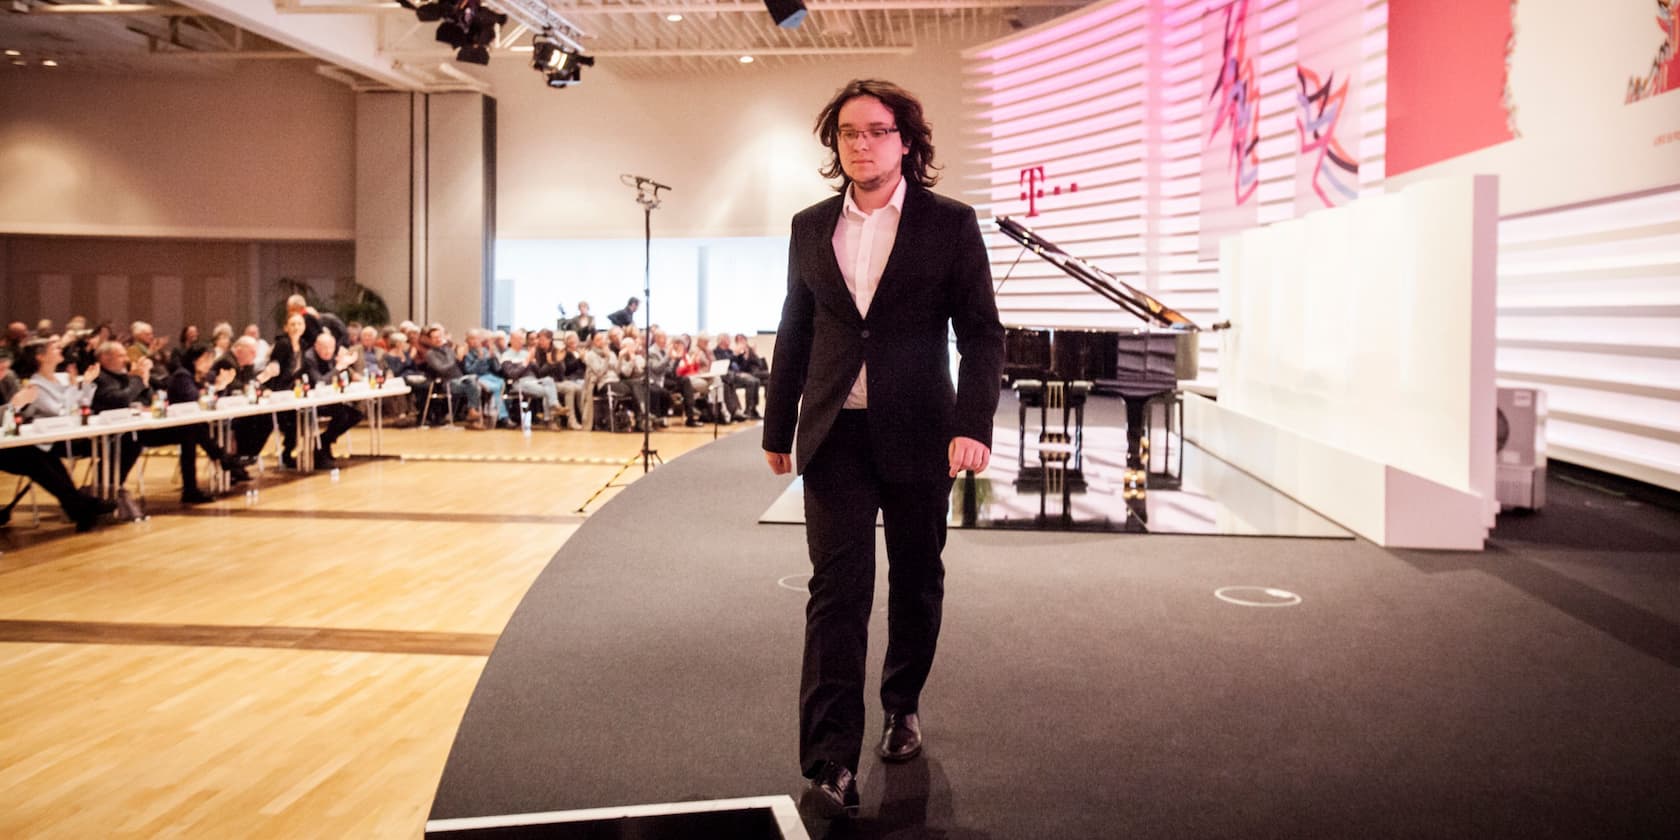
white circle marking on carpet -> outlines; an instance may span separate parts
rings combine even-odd
[[[1278,588],[1258,586],[1232,586],[1219,588],[1213,594],[1221,600],[1235,605],[1254,607],[1289,607],[1301,604],[1304,600],[1300,595]]]

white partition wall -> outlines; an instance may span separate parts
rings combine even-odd
[[[1497,182],[1484,177],[1443,179],[1227,238],[1220,257],[1221,309],[1233,326],[1221,335],[1223,366],[1218,403],[1193,398],[1187,411],[1188,438],[1379,544],[1431,548],[1480,548],[1497,507],[1494,497],[1494,303],[1497,239]]]
[[[489,324],[489,286],[494,274],[496,101],[476,93],[422,94],[379,92],[357,94],[356,268],[359,281],[383,295],[395,320],[441,321],[456,331]]]

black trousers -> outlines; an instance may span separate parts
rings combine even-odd
[[[319,448],[330,449],[339,437],[364,419],[362,412],[347,403],[317,407],[317,420],[326,421],[319,438]],[[282,452],[290,456],[296,448],[298,433],[297,424],[298,420],[296,411],[281,411],[274,414],[282,439]]]
[[[329,450],[339,437],[364,419],[363,412],[348,403],[318,407],[318,416],[326,420],[327,424],[321,433],[320,447]]]
[[[881,511],[888,559],[888,634],[880,697],[884,710],[899,713],[915,712],[934,657],[941,622],[944,572],[941,555],[945,543],[950,479],[901,483],[881,481],[871,456],[865,410],[843,411],[803,475],[807,542],[812,565],[800,693],[800,763],[807,776],[823,761],[832,761],[857,771],[864,733],[864,692],[868,628],[875,585],[875,523],[877,510]]]
[[[224,461],[225,453],[211,438],[207,423],[185,426],[139,432],[132,436],[124,436],[119,440],[120,458],[119,482],[125,482],[144,448],[175,445],[179,448],[178,461],[182,479],[183,492],[196,491],[196,448],[201,449],[214,461]]]
[[[257,415],[233,420],[231,425],[237,452],[243,456],[253,457],[260,453],[274,429],[273,415]]]
[[[55,497],[68,517],[75,518],[87,515],[95,501],[81,493],[75,486],[63,463],[58,457],[30,446],[17,446],[0,449],[0,471],[25,476]]]

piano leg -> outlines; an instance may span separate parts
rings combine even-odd
[[[1025,440],[1026,434],[1025,427],[1027,407],[1025,395],[1018,390],[1017,394],[1018,408],[1018,476],[1026,471],[1025,450]]]
[[[1127,426],[1126,432],[1127,444],[1127,457],[1126,464],[1128,470],[1146,470],[1147,466],[1143,459],[1142,442],[1147,435],[1147,416],[1146,407],[1149,399],[1142,397],[1124,397]]]

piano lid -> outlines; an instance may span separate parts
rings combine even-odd
[[[996,221],[1001,231],[1022,244],[1039,256],[1055,265],[1106,299],[1152,325],[1178,330],[1197,331],[1203,329],[1185,316],[1144,292],[1094,266],[1068,254],[1058,246],[1008,217],[998,217]]]

